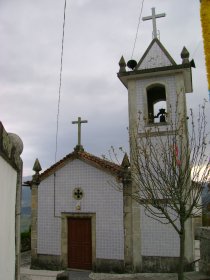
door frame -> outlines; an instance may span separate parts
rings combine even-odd
[[[94,213],[61,213],[61,258],[62,266],[66,268],[68,267],[68,218],[90,218],[91,220],[91,229],[92,249],[92,270],[95,266],[96,258],[96,214]]]

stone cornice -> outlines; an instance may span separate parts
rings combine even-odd
[[[18,170],[18,171],[22,169],[22,160],[19,153],[17,148],[13,142],[12,141],[9,135],[6,131],[2,123],[0,121],[0,154],[14,169]]]
[[[117,73],[118,78],[120,79],[123,84],[127,87],[128,80],[137,79],[137,78],[140,79],[151,78],[151,76],[171,75],[173,75],[176,73],[182,73],[182,72],[187,70],[191,71],[191,64],[189,63],[183,63],[185,64],[166,66],[153,68],[137,70],[121,72]]]

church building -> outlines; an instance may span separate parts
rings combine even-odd
[[[126,161],[126,156],[121,166],[95,156],[85,151],[81,145],[77,145],[74,151],[39,175],[41,168],[37,159],[34,166],[35,174],[31,183],[32,197],[32,268],[41,267],[52,269],[69,268],[96,270],[101,271],[111,270],[116,271],[123,271],[124,267],[124,246],[123,193],[112,187],[121,184],[123,172],[127,168]]]
[[[132,157],[131,166],[126,154],[121,165],[115,164],[86,152],[81,144],[80,132],[75,150],[40,174],[41,167],[37,159],[34,166],[35,175],[30,183],[32,191],[32,268],[48,268],[52,269],[65,268],[87,269],[102,272],[176,272],[179,254],[179,236],[170,224],[162,224],[146,215],[143,207],[126,195],[130,191],[134,188],[132,181]],[[118,77],[128,91],[129,131],[135,126],[138,116],[138,112],[142,112],[145,121],[143,125],[152,129],[158,125],[163,137],[170,132],[170,120],[167,113],[170,107],[178,106],[179,111],[186,119],[186,99],[185,94],[192,91],[192,80],[191,69],[192,65],[189,61],[189,54],[186,48],[182,49],[181,56],[182,60],[181,64],[177,64],[159,40],[156,27],[156,19],[166,15],[162,14],[154,14],[156,9],[152,8],[152,17],[142,18],[146,20],[153,19],[153,39],[138,63],[132,60],[126,64],[123,56],[120,61]],[[186,236],[185,257],[188,264],[194,260],[194,241],[192,220],[190,218],[186,226]],[[77,122],[79,133],[83,121],[79,118]],[[140,137],[144,137],[143,132],[139,131]],[[161,102],[161,109],[156,106]],[[157,108],[162,110],[156,112]]]

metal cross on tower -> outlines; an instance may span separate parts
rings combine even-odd
[[[72,121],[72,124],[78,124],[78,145],[80,148],[81,144],[81,124],[84,123],[88,123],[88,121],[86,120],[81,120],[81,117],[78,117],[78,121]]]
[[[152,20],[153,24],[153,32],[154,38],[157,38],[157,31],[156,22],[156,18],[165,17],[166,15],[165,13],[159,14],[155,14],[155,8],[152,8],[152,16],[143,17],[142,19],[143,21],[148,20]]]

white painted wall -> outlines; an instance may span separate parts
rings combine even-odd
[[[152,68],[159,67],[167,66],[171,66],[172,64],[168,58],[163,51],[156,42],[155,42],[151,48],[149,52],[144,59],[141,64],[139,68],[137,69],[139,70]]]
[[[13,169],[0,155],[0,222],[1,226],[0,235],[0,279],[9,280],[15,280],[15,213],[16,195],[17,173],[15,169]]]
[[[109,183],[114,177],[109,174],[90,165],[80,160],[75,160],[70,162],[58,171],[56,173],[56,215],[60,216],[61,212],[82,213],[96,213],[96,258],[124,260],[124,241],[123,218],[123,197],[122,193],[114,189]],[[61,255],[61,222],[59,218],[54,218],[53,205],[54,198],[53,195],[53,175],[42,181],[38,188],[38,254]],[[84,196],[81,202],[81,211],[76,211],[76,204],[79,202],[73,198],[73,190],[77,187],[83,188]]]
[[[148,114],[147,105],[147,87],[151,85],[160,84],[165,86],[166,93],[167,107],[166,111],[171,114],[167,117],[175,123],[177,115],[176,101],[177,103],[177,95],[179,92],[179,97],[178,102],[179,106],[178,111],[183,117],[186,113],[185,102],[185,91],[184,78],[182,74],[177,72],[172,75],[171,74],[165,75],[157,75],[157,73],[152,74],[149,76],[142,77],[134,81],[132,80],[128,82],[129,100],[129,126],[130,128],[134,127],[138,117],[138,112],[142,112],[142,118],[147,118]],[[143,209],[141,209],[141,215],[140,219],[141,229],[141,243],[142,249],[141,254],[144,256],[153,256],[176,257],[179,255],[179,237],[178,235],[171,225],[164,225],[146,216]],[[151,51],[145,59],[140,68],[151,68],[151,64],[148,64],[148,59],[154,55],[157,51],[157,46],[154,45]],[[157,66],[170,65],[161,53],[159,53],[159,60],[156,60]],[[139,132],[145,132],[145,127],[149,127],[153,131],[156,125],[148,125],[147,121],[139,128]],[[167,124],[159,125],[159,131],[166,131]],[[164,141],[164,136],[162,136],[162,140]],[[145,67],[147,63],[148,67]],[[153,143],[155,141],[154,137]]]
[[[145,256],[151,256],[174,257],[178,257],[179,255],[179,236],[178,234],[172,226],[171,224],[163,224],[160,222],[149,217],[145,213],[145,209],[141,206],[141,217],[140,221],[142,230],[141,233],[142,255]],[[162,218],[162,222],[167,222],[165,221]]]
[[[176,107],[177,97],[177,92],[181,92],[181,85],[180,88],[177,84],[178,82],[175,76],[167,75],[169,76],[151,77],[145,78],[144,80],[140,80],[136,82],[136,102],[137,110],[136,108],[137,114],[139,111],[143,113],[143,117],[147,118],[148,114],[147,107],[147,91],[146,91],[148,86],[157,84],[161,84],[165,86],[167,103],[167,107],[166,110],[167,112],[172,111],[171,117],[174,123],[176,116],[175,112],[177,111]],[[182,103],[182,106],[186,103],[180,100],[180,103]],[[181,99],[185,96],[182,94]],[[182,107],[182,112],[183,112],[183,108]],[[171,110],[170,108],[171,105]]]

